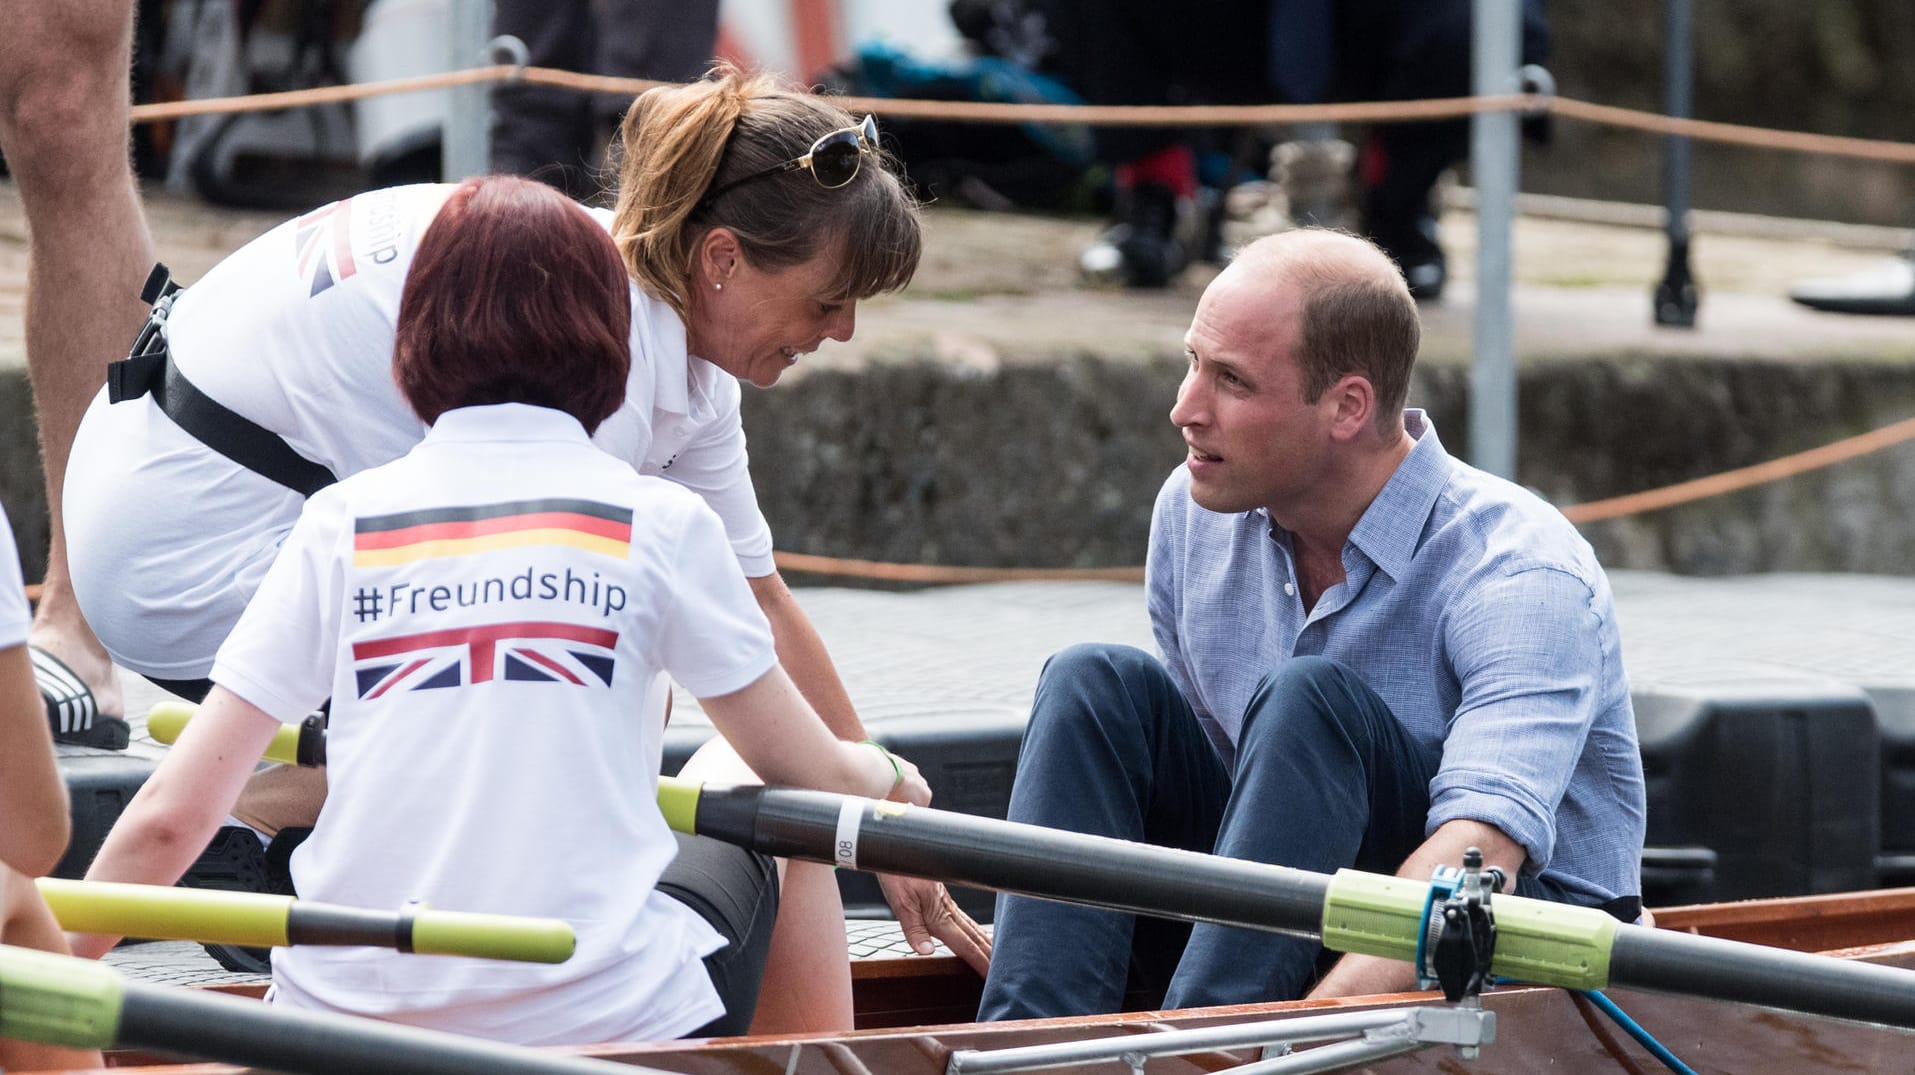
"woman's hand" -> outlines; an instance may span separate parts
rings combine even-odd
[[[871,740],[865,740],[855,745],[862,748],[869,748],[880,760],[872,770],[875,775],[871,786],[884,789],[875,792],[874,797],[928,807],[932,798],[932,792],[918,768],[907,759],[892,753],[880,744]]]

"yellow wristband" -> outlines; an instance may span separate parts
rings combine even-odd
[[[867,739],[860,741],[860,745],[868,745],[878,750],[892,766],[895,778],[891,789],[886,793],[887,797],[897,792],[904,782],[904,777],[901,766],[896,756],[891,753],[886,747],[874,740]]]

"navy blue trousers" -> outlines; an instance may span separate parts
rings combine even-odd
[[[1441,757],[1416,746],[1381,699],[1344,666],[1321,658],[1294,658],[1263,679],[1244,713],[1234,773],[1228,772],[1164,667],[1154,656],[1130,647],[1085,644],[1059,653],[1044,667],[1020,758],[1009,811],[1011,820],[1324,872],[1349,867],[1393,874],[1424,839],[1429,786]],[[1207,924],[1194,926],[1005,894],[998,898],[993,959],[980,1008],[980,1020],[1028,1018],[1292,999],[1306,993],[1318,974],[1322,947],[1313,939]]]

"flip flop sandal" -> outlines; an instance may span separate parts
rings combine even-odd
[[[95,698],[83,680],[65,663],[45,650],[29,645],[29,653],[37,686],[46,706],[48,719],[56,742],[118,750],[126,747],[130,737],[130,728],[123,719],[100,714]]]

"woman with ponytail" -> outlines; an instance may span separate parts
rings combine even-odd
[[[205,696],[214,658],[312,493],[334,481],[404,456],[428,430],[392,379],[394,328],[415,251],[453,187],[425,185],[378,190],[316,209],[253,240],[175,296],[155,286],[156,316],[85,416],[70,462],[64,510],[74,587],[88,622],[117,663],[191,699]],[[790,678],[838,739],[861,740],[866,734],[816,632],[773,566],[771,533],[755,501],[740,418],[741,379],[763,388],[827,339],[850,339],[858,301],[906,286],[921,255],[917,205],[879,144],[875,122],[761,76],[722,71],[702,82],[654,89],[638,97],[622,124],[616,208],[591,212],[611,236],[632,282],[629,370],[623,403],[596,428],[594,444],[641,472],[686,486],[715,511]],[[850,1022],[850,991],[837,889],[827,868],[795,865],[788,870],[757,1029],[840,1029]],[[929,952],[933,935],[982,969],[989,943],[942,889],[928,882],[886,878],[885,889],[913,946]],[[325,795],[323,772],[285,768],[254,778],[234,814],[265,836],[312,824]],[[750,771],[715,747],[693,760],[697,774],[746,780]]]

